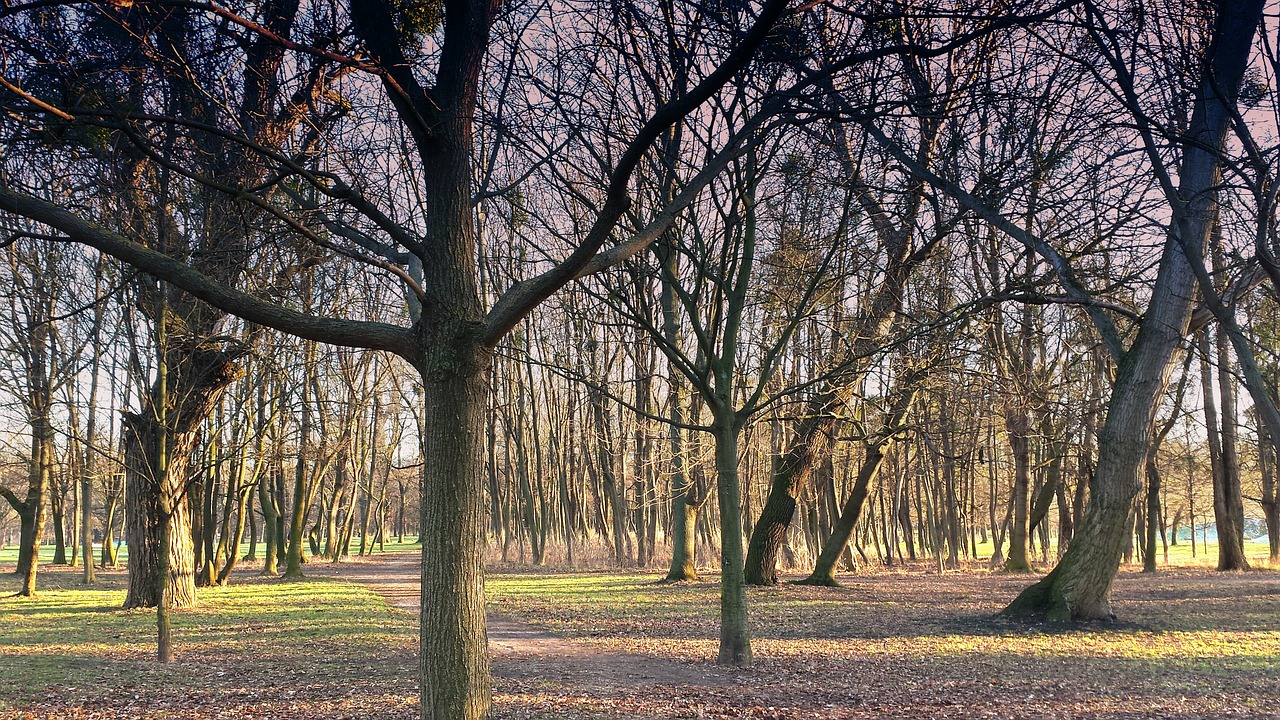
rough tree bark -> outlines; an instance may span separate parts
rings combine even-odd
[[[167,362],[169,369],[168,405],[165,409],[170,430],[167,438],[154,413],[124,413],[125,494],[131,511],[126,515],[125,534],[129,549],[129,585],[124,608],[155,607],[158,600],[156,579],[160,570],[159,482],[171,483],[175,501],[169,520],[169,601],[173,607],[188,607],[195,603],[195,563],[191,523],[191,509],[182,478],[186,478],[200,423],[208,416],[226,388],[243,374],[234,355],[220,349],[170,348],[175,359]],[[159,467],[159,451],[168,448],[167,476],[156,479],[152,469]],[[156,399],[157,386],[145,406],[152,407]]]
[[[1170,197],[1173,213],[1149,304],[1135,342],[1118,363],[1114,387],[1098,446],[1098,465],[1089,485],[1091,497],[1073,542],[1056,568],[1043,579],[1022,592],[1004,611],[1012,615],[1042,615],[1054,620],[1111,619],[1110,590],[1121,559],[1127,518],[1141,486],[1141,476],[1150,444],[1155,410],[1167,384],[1175,352],[1188,331],[1196,282],[1184,251],[1202,255],[1211,231],[1214,214],[1214,190],[1220,182],[1222,162],[1220,155],[1261,15],[1262,0],[1228,0],[1218,5],[1182,155],[1177,192]],[[1117,72],[1127,72],[1121,62],[1111,63]],[[1153,163],[1160,161],[1150,142]]]

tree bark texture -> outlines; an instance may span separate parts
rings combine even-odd
[[[1057,567],[1039,582],[1024,590],[1004,611],[1012,615],[1042,615],[1053,620],[1112,619],[1110,591],[1123,551],[1127,522],[1135,497],[1142,487],[1142,473],[1151,442],[1154,414],[1167,385],[1175,353],[1188,331],[1195,288],[1194,275],[1184,252],[1193,250],[1203,255],[1215,214],[1213,189],[1221,182],[1220,154],[1262,11],[1262,0],[1236,0],[1220,3],[1179,169],[1179,193],[1148,308],[1134,344],[1121,358],[1098,448],[1098,465],[1090,483],[1090,499],[1073,541]]]
[[[445,367],[424,369],[426,431],[422,441],[425,464],[421,505],[422,558],[421,630],[422,716],[424,720],[452,718],[474,720],[483,717],[488,710],[490,693],[484,594],[484,453],[488,383],[486,375],[489,359],[486,351],[474,346],[469,357],[448,347],[439,353],[447,363],[464,362],[451,373]]]
[[[738,428],[732,418],[718,418],[713,428],[717,476],[717,495],[721,519],[721,622],[718,660],[720,664],[747,667],[752,664],[752,656],[743,567],[743,536],[740,529],[742,515],[740,478],[738,464]]]
[[[129,587],[124,608],[155,607],[158,600],[156,579],[160,565],[157,550],[160,542],[158,482],[167,483],[176,503],[169,524],[169,599],[173,607],[188,607],[195,603],[195,561],[187,487],[191,456],[200,423],[208,417],[222,392],[243,373],[228,353],[212,349],[174,350],[169,366],[169,417],[173,435],[165,439],[150,405],[140,413],[124,415],[125,490],[130,510],[126,516],[125,530],[129,551]],[[170,448],[168,469],[163,477],[153,479],[162,440]]]

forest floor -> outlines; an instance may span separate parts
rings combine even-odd
[[[497,718],[1280,718],[1280,574],[1268,571],[1225,575],[1198,569],[1163,571],[1154,577],[1123,570],[1115,585],[1114,599],[1120,622],[1067,628],[1012,623],[993,616],[1030,578],[983,572],[878,571],[843,577],[845,587],[829,589],[785,585],[750,590],[755,668],[736,671],[715,666],[718,596],[714,575],[699,583],[657,584],[658,572],[566,572],[505,566],[492,569],[487,582]],[[154,664],[154,615],[116,610],[123,597],[123,572],[107,572],[93,590],[78,585],[75,568],[47,568],[40,599],[0,598],[0,718],[416,718],[417,555],[404,552],[349,563],[309,563],[307,582],[287,583],[238,572],[231,587],[201,590],[199,608],[176,613],[177,663],[167,667]],[[10,566],[0,569],[0,594],[17,588]]]

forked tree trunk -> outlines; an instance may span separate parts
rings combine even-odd
[[[1109,595],[1123,549],[1129,512],[1142,485],[1142,472],[1150,445],[1155,411],[1167,385],[1174,354],[1188,330],[1195,279],[1184,252],[1203,253],[1212,227],[1214,192],[1220,181],[1220,154],[1262,9],[1262,0],[1230,0],[1219,5],[1207,61],[1197,94],[1179,173],[1179,205],[1167,237],[1148,308],[1134,344],[1118,363],[1114,388],[1099,443],[1098,465],[1090,487],[1091,497],[1074,540],[1057,567],[1042,580],[1028,588],[1004,610],[1007,614],[1042,615],[1054,620],[1110,619],[1113,615]]]
[[[160,511],[157,482],[170,483],[174,498],[174,507],[169,520],[169,601],[172,607],[188,607],[195,603],[195,563],[186,480],[198,428],[212,411],[223,391],[243,374],[230,354],[217,350],[199,349],[192,351],[172,351],[169,368],[171,406],[167,410],[172,435],[164,439],[150,405],[140,413],[124,415],[124,468],[126,492],[130,510],[126,515],[125,529],[129,550],[129,587],[124,608],[155,607],[158,600],[156,579],[161,571],[157,549],[160,545]],[[162,439],[169,452],[166,476],[152,480]]]
[[[835,570],[846,549],[859,520],[872,482],[876,479],[892,441],[894,431],[906,418],[917,393],[913,387],[900,393],[886,416],[880,435],[866,445],[864,459],[849,495],[842,507],[838,518],[820,553],[814,569],[800,584],[834,587],[838,585],[835,579]],[[915,383],[912,379],[906,383]]]
[[[39,545],[44,532],[46,517],[45,497],[50,483],[53,446],[52,427],[49,422],[36,420],[32,425],[32,455],[29,470],[28,492],[25,501],[19,502],[7,492],[6,496],[20,517],[19,552],[16,574],[23,578],[17,596],[35,597],[39,560]]]
[[[696,565],[696,524],[703,500],[693,497],[693,488],[686,487],[684,491],[679,493],[674,500],[672,511],[672,560],[665,580],[669,582],[690,581],[700,580]]]
[[[835,577],[835,570],[858,522],[871,484],[880,471],[888,440],[867,446],[865,457],[850,493],[841,509],[840,515],[822,548],[814,568],[810,575],[798,584],[832,587],[838,586]]]
[[[844,401],[838,392],[828,391],[820,402],[811,402],[809,415],[802,420],[787,451],[773,462],[770,490],[752,533],[745,561],[745,582],[752,585],[775,586],[778,582],[777,561],[796,510],[797,499],[804,488],[808,486],[821,457],[830,452],[833,423]]]

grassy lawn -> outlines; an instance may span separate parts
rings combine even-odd
[[[716,669],[718,593],[714,575],[699,583],[658,585],[659,572],[559,572],[543,570],[491,572],[487,583],[490,612],[549,628],[574,639],[604,665],[617,652],[664,660],[711,679],[708,683],[612,682],[605,673],[542,677],[547,658],[500,657],[495,663],[495,718],[926,718],[1280,718],[1280,576],[1271,571],[1224,574],[1188,567],[1148,576],[1125,569],[1114,586],[1118,622],[1066,629],[1006,622],[992,616],[1032,578],[972,569],[938,575],[920,564],[908,569],[842,576],[845,587],[830,589],[786,585],[749,591],[756,666],[748,671]],[[288,583],[241,571],[230,587],[199,590],[199,608],[174,613],[178,661],[166,667],[154,663],[154,612],[120,610],[126,577],[121,569],[101,572],[98,586],[83,588],[77,568],[47,567],[36,600],[0,597],[0,718],[416,718],[416,617],[392,607],[363,587],[332,576]],[[9,565],[0,568],[0,593],[11,593],[18,585]]]
[[[416,718],[416,621],[411,614],[392,609],[365,588],[337,579],[316,579],[289,583],[239,574],[231,587],[199,590],[199,607],[173,614],[177,662],[166,667],[154,662],[154,611],[120,611],[127,576],[121,571],[102,572],[94,588],[79,586],[77,569],[58,568],[42,573],[38,599],[0,597],[0,717],[133,718],[253,717],[270,718],[354,717],[363,718]],[[0,579],[0,592],[10,593],[18,586],[9,565]]]
[[[1184,568],[1216,568],[1218,556],[1218,545],[1216,540],[1209,541],[1207,545],[1202,544],[1198,535],[1194,555],[1189,541],[1184,538],[1179,544],[1169,546],[1167,563],[1162,549],[1157,540],[1157,564],[1162,567],[1166,566]],[[1260,540],[1246,540],[1244,544],[1245,553],[1251,564],[1257,567],[1266,567],[1269,551],[1268,541],[1264,538]],[[989,542],[977,544],[977,556],[981,558],[990,558],[994,546]],[[1050,551],[1051,561],[1056,555],[1056,542],[1051,544]],[[1141,561],[1135,550],[1134,562],[1140,567]],[[1040,555],[1038,547],[1033,559],[1038,559]]]

